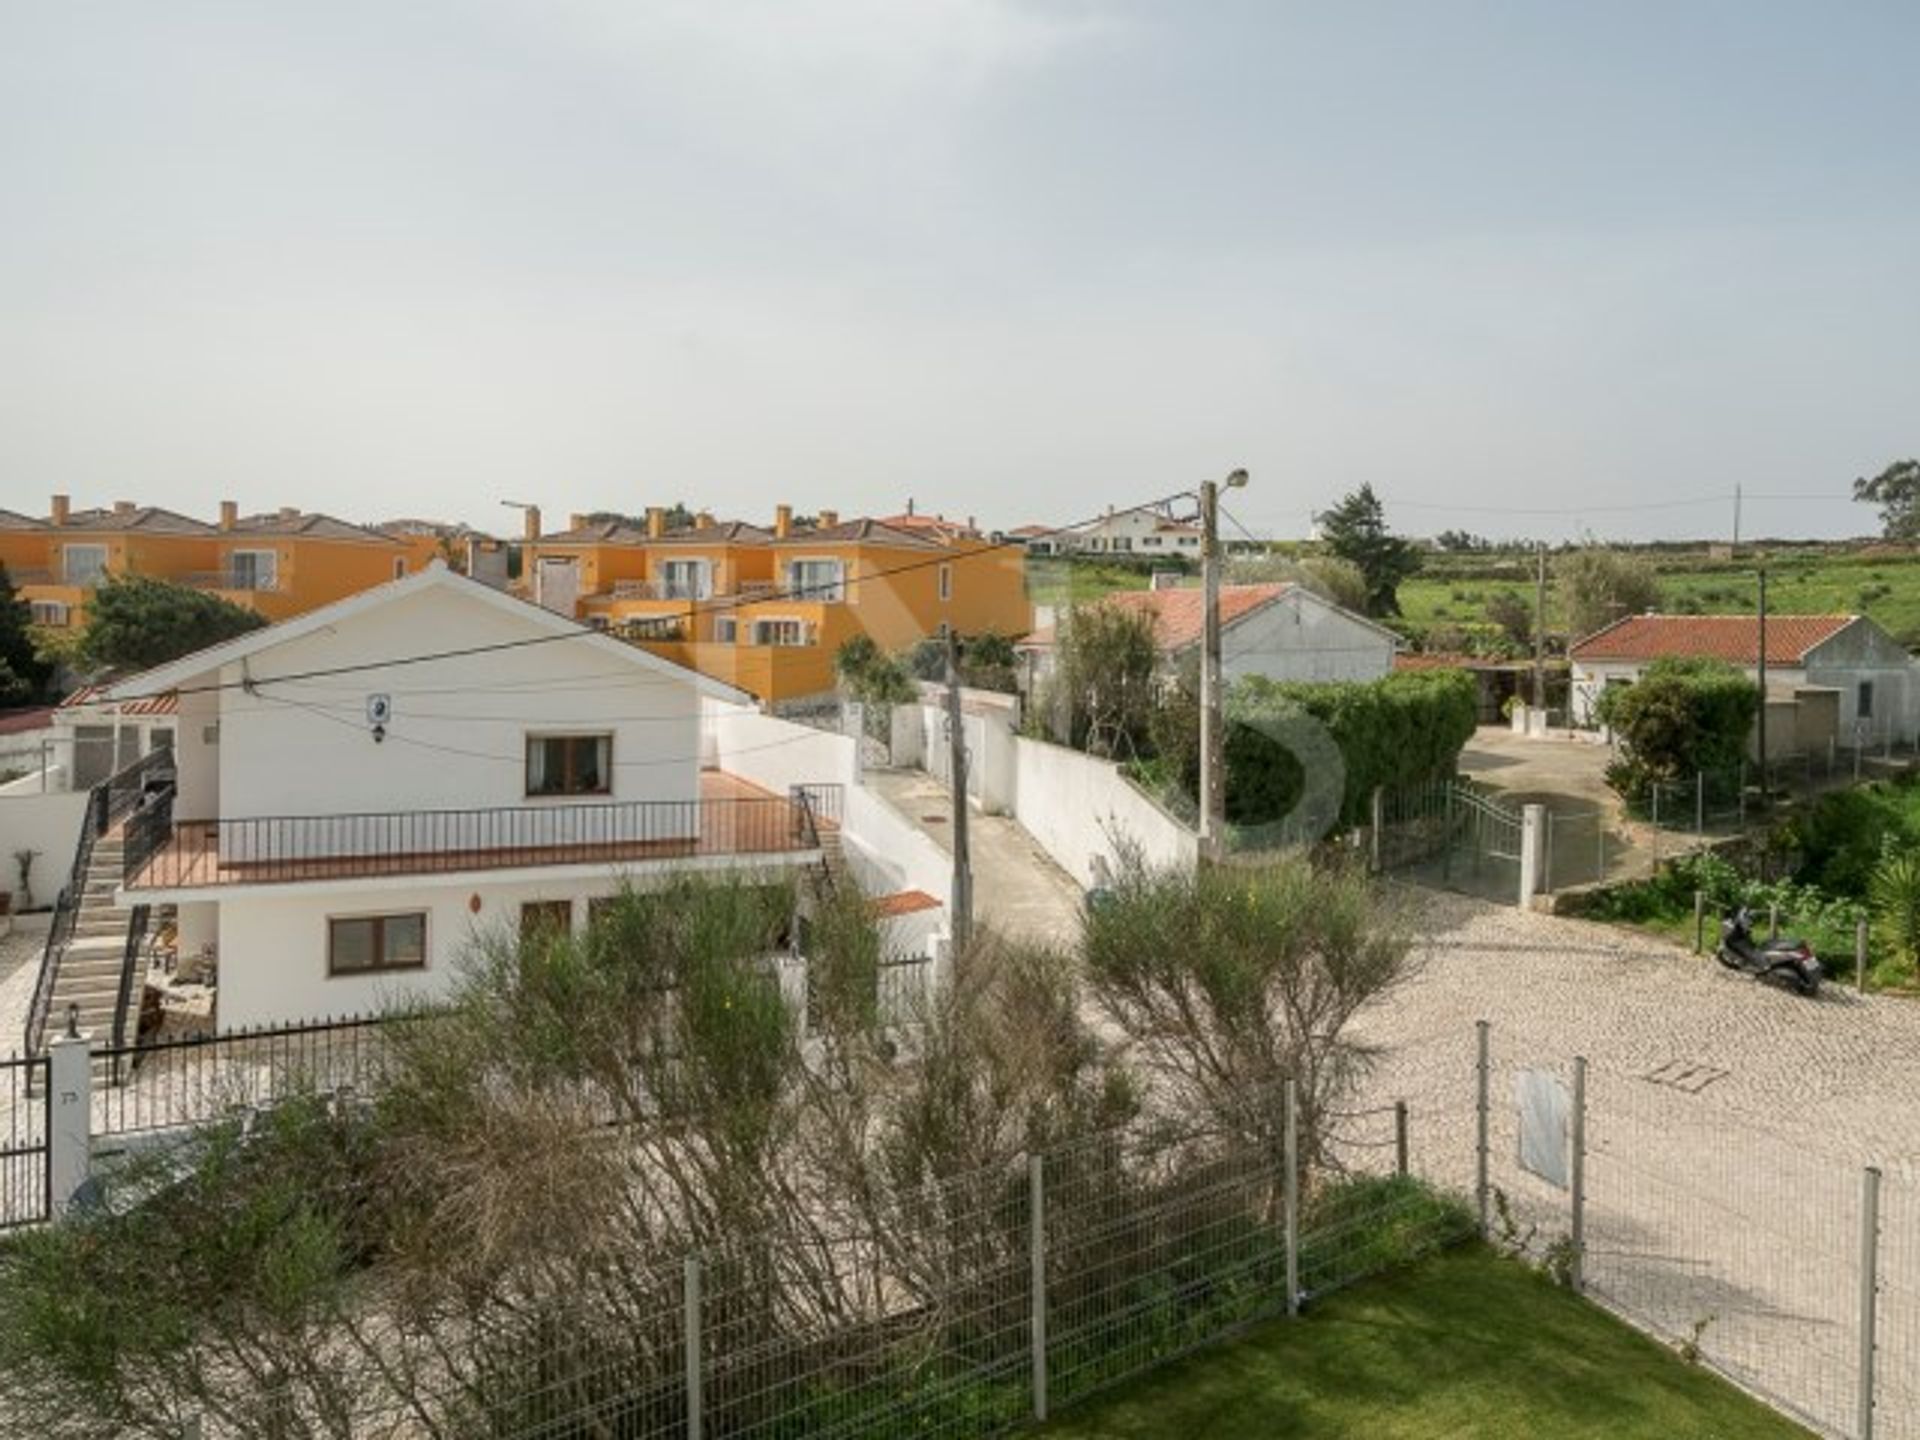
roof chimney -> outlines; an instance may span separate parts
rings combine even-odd
[[[703,509],[696,514],[695,521],[697,528],[706,529],[714,527],[716,523],[713,513]]]
[[[279,518],[284,521],[291,521],[300,518],[301,512],[297,506],[281,506],[278,511]]]
[[[134,502],[123,500],[113,502],[113,513],[118,517],[132,516],[136,508]]]
[[[915,502],[912,496],[907,498],[905,511],[906,515],[912,517],[915,513]]]
[[[582,530],[588,527],[588,517],[585,513],[574,512],[569,515],[568,529],[575,531]]]
[[[837,510],[829,509],[823,509],[818,512],[817,521],[820,529],[831,529],[839,523],[839,516]]]
[[[55,526],[64,526],[70,521],[70,497],[62,492],[51,495],[51,524]]]
[[[784,540],[790,537],[792,523],[792,507],[788,504],[781,504],[776,506],[775,515],[774,534],[776,539]]]
[[[646,531],[649,538],[654,539],[662,538],[666,532],[666,513],[663,506],[649,506],[646,512]]]
[[[232,500],[222,500],[219,504],[219,521],[218,528],[223,531],[231,531],[236,527],[238,518],[237,503]]]
[[[523,539],[532,543],[540,538],[542,528],[540,511],[537,506],[529,505],[523,507]]]

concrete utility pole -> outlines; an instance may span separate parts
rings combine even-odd
[[[1769,803],[1769,769],[1767,701],[1768,686],[1767,671],[1767,575],[1763,565],[1758,571],[1757,648],[1757,676],[1759,695],[1759,705],[1757,717],[1758,763],[1761,805],[1764,809]]]
[[[1734,499],[1732,542],[1732,548],[1737,551],[1740,539],[1742,512],[1743,487],[1737,482]]]
[[[1203,635],[1200,682],[1200,834],[1202,854],[1217,860],[1223,846],[1225,799],[1224,714],[1220,609],[1221,563],[1218,518],[1218,483],[1206,480],[1198,489],[1202,525]],[[1225,481],[1226,488],[1242,488],[1248,483],[1246,470],[1234,470]]]
[[[1544,650],[1545,644],[1547,579],[1546,574],[1546,547],[1544,542],[1538,542],[1537,549],[1536,598],[1534,619],[1533,706],[1536,710],[1545,710]]]
[[[972,879],[970,861],[966,747],[960,689],[957,633],[949,626],[946,638],[947,717],[949,733],[953,855],[951,935],[956,956],[964,951],[970,938],[972,911]]]

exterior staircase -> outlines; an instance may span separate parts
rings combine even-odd
[[[54,969],[50,986],[49,1033],[64,1033],[70,1014],[77,1010],[78,1029],[92,1033],[97,1044],[110,1044],[121,1021],[120,1006],[133,911],[115,903],[115,892],[122,878],[123,843],[116,834],[95,841],[83,875],[75,878],[77,907],[72,935],[62,951],[51,957]]]

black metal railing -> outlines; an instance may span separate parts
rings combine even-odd
[[[138,1007],[144,995],[144,977],[139,974],[143,957],[143,945],[150,923],[150,906],[138,905],[131,910],[118,985],[112,1039],[115,1058],[111,1067],[112,1082],[117,1085],[123,1083],[128,1073],[117,1057],[124,1046],[137,1037],[139,1026]],[[133,1034],[128,1035],[130,1014]]]
[[[56,901],[25,1026],[25,1054],[37,1054],[43,1046],[58,968],[73,935],[96,842],[153,790],[171,795],[174,759],[171,749],[155,749],[91,789],[69,876]]]
[[[50,1217],[51,1199],[49,1062],[46,1057],[0,1057],[0,1231],[43,1222]]]
[[[181,888],[725,855],[779,854],[818,848],[796,825],[796,806],[786,798],[752,797],[328,815],[253,817],[176,824],[165,844],[145,851],[136,870],[130,849],[124,884],[130,891]]]

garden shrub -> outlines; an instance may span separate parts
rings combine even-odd
[[[1758,689],[1736,668],[1722,661],[1663,658],[1651,663],[1637,682],[1605,690],[1597,708],[1598,718],[1617,733],[1621,757],[1606,769],[1607,783],[1632,806],[1645,806],[1655,785],[1692,785],[1698,773],[1721,785],[1740,772],[1758,705]]]

